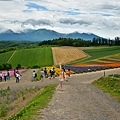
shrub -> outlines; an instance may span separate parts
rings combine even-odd
[[[39,65],[35,65],[31,67],[34,68],[32,69],[39,68],[41,67]]]

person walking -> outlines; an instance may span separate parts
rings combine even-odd
[[[21,76],[19,72],[17,70],[16,72],[16,83],[20,83],[19,82],[21,78]]]
[[[61,67],[61,64],[59,64],[60,66],[60,70],[59,79],[59,83],[57,87],[56,88],[57,91],[60,87],[62,90],[63,81],[65,80],[65,76],[66,72],[65,74],[65,69]]]
[[[44,71],[42,68],[40,72],[40,77],[41,81],[43,81],[45,76]]]
[[[7,78],[7,72],[4,72],[4,79],[6,82]]]
[[[10,74],[8,70],[7,73],[7,80],[10,80]]]
[[[49,79],[53,78],[52,77],[52,69],[50,69],[49,72]]]
[[[32,74],[33,76],[33,80],[36,80],[37,76],[37,72],[36,74],[35,69]]]
[[[0,72],[0,82],[2,82],[2,72]]]
[[[47,78],[48,77],[47,72],[46,66],[44,69],[44,77]]]
[[[56,68],[52,67],[49,72],[50,74],[49,78],[52,79],[50,78],[55,78],[55,69]]]
[[[68,68],[68,73],[67,74],[70,79],[71,74],[71,70],[69,69]]]

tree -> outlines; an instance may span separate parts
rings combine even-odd
[[[19,63],[16,68],[17,69],[21,69],[21,65]]]
[[[115,37],[115,45],[120,45],[120,37]]]

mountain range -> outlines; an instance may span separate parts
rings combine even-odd
[[[79,38],[85,40],[93,40],[91,39],[101,37],[91,33],[90,34],[86,33],[82,33],[76,32],[65,34],[61,33],[51,30],[45,29],[31,30],[27,30],[23,32],[16,33],[14,32],[10,29],[5,32],[1,33],[0,34],[0,41],[4,40],[5,42],[5,40],[8,41],[8,40],[11,41],[9,40],[24,41],[38,41],[51,40],[56,39],[61,37],[62,38],[72,38],[76,39],[74,38],[78,39]]]

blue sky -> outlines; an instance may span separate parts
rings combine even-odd
[[[18,32],[23,31],[27,29],[39,29],[44,28],[57,31],[57,32],[64,33],[69,33],[77,31],[81,33],[85,32],[88,33],[93,33],[102,37],[109,38],[113,38],[117,36],[119,36],[120,38],[120,26],[119,28],[120,22],[120,0],[68,0],[58,0],[60,1],[54,0],[0,0],[0,32],[7,31],[5,30],[10,29],[14,31],[14,32]]]

